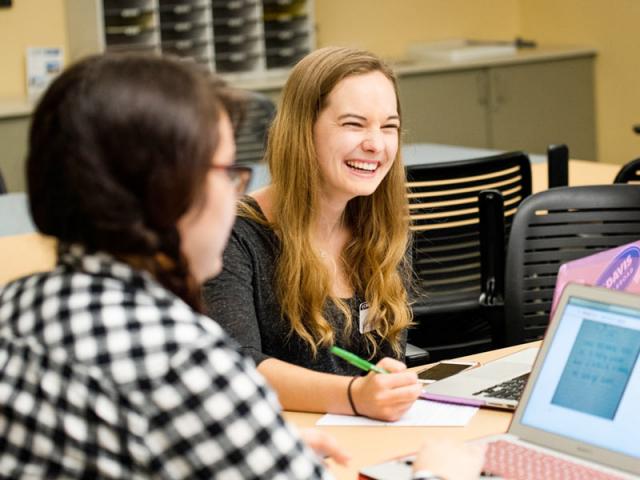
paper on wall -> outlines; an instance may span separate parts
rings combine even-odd
[[[43,93],[54,78],[62,71],[64,64],[63,50],[59,47],[27,47],[26,58],[27,94],[30,100],[35,100]]]

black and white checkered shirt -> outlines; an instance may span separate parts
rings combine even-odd
[[[303,479],[330,477],[316,457],[282,419],[276,397],[249,359],[242,356],[217,324],[197,314],[147,274],[139,272],[105,254],[86,255],[80,247],[64,250],[54,272],[34,275],[9,284],[0,293],[0,476],[4,478],[134,478]]]

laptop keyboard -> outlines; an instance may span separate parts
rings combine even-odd
[[[529,372],[522,375],[480,391],[473,394],[475,396],[479,396],[497,398],[511,400],[519,400],[521,396],[529,376]]]
[[[485,459],[484,472],[510,479],[519,480],[582,480],[586,479],[593,480],[618,480],[622,477],[615,476],[560,458],[537,451],[524,446],[502,440],[489,443]]]

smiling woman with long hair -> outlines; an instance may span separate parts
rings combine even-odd
[[[382,419],[396,419],[408,409],[421,391],[415,375],[401,363],[411,320],[407,289],[411,275],[406,259],[409,234],[404,172],[400,151],[401,114],[395,77],[389,67],[373,54],[355,49],[329,47],[312,52],[295,66],[283,90],[280,105],[269,134],[266,156],[273,183],[245,197],[225,255],[225,267],[221,275],[205,284],[205,302],[209,314],[237,340],[276,389],[285,408],[351,414],[358,413]],[[359,370],[328,352],[332,345],[343,347],[387,369],[392,375],[359,377]]]

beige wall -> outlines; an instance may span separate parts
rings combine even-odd
[[[507,39],[514,38],[518,32],[518,5],[516,0],[320,0],[316,0],[317,40],[319,46],[334,45],[344,45],[365,48],[387,58],[399,58],[405,56],[407,46],[412,43],[463,37],[472,37],[480,39]]]
[[[0,9],[0,61],[1,68],[0,77],[0,97],[26,95],[25,74],[25,54],[27,46],[61,46],[66,49],[66,36],[63,4],[63,0],[14,0],[12,9]]]
[[[640,44],[637,33],[640,22],[640,0],[394,0],[316,0],[318,28],[317,36],[319,45],[340,44],[367,48],[385,57],[402,57],[410,43],[456,37],[470,37],[486,39],[510,39],[517,35],[534,39],[542,44],[593,46],[599,51],[596,66],[596,104],[598,159],[605,162],[624,163],[640,155],[640,136],[633,133],[630,126],[640,123]]]
[[[510,39],[518,35],[535,39],[540,43],[570,44],[593,46],[598,50],[596,84],[599,160],[622,163],[640,155],[640,136],[632,134],[631,125],[640,122],[640,54],[638,50],[637,27],[640,23],[640,0],[346,0],[316,0],[317,38],[319,45],[337,44],[357,46],[369,49],[387,58],[403,57],[410,43],[460,37],[471,37],[483,39]],[[15,0],[13,9],[0,9],[0,66],[0,97],[25,94],[24,53],[27,46],[66,45],[66,39],[63,0]]]
[[[640,0],[519,0],[521,15],[521,33],[542,43],[577,44],[594,46],[598,52],[596,67],[596,96],[598,160],[611,163],[623,163],[640,156],[640,136],[632,133],[632,124],[640,124],[640,42],[638,38],[638,26],[640,22]]]

